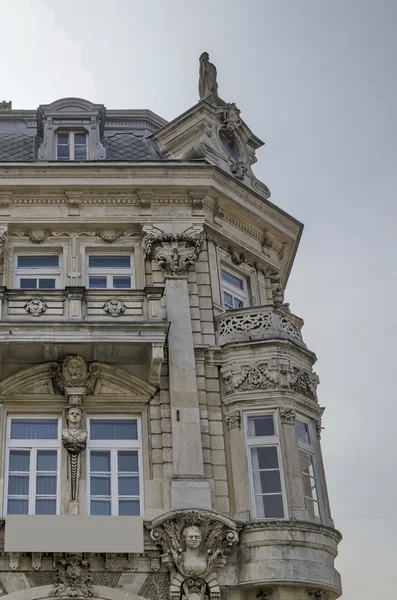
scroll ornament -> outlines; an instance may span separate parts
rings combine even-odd
[[[220,600],[221,593],[217,578],[217,573],[226,563],[226,552],[232,548],[238,541],[238,531],[240,527],[235,521],[208,511],[177,511],[159,519],[158,523],[154,525],[151,531],[151,538],[163,548],[163,561],[167,566],[170,572],[170,600]]]

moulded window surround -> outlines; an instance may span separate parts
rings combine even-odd
[[[84,130],[78,131],[64,131],[58,130],[56,134],[56,159],[63,161],[72,161],[87,160],[87,134]]]
[[[250,305],[248,289],[248,278],[222,265],[221,268],[221,278],[222,288],[223,304],[224,310],[232,310],[244,308]]]
[[[88,253],[86,260],[86,287],[90,289],[134,289],[134,283],[133,255],[130,253],[123,253],[122,251],[117,254]]]
[[[317,465],[316,461],[315,448],[313,442],[313,429],[310,423],[302,418],[296,418],[296,431],[298,442],[303,488],[305,499],[306,508],[309,514],[310,519],[321,523],[323,513],[321,503],[318,484]]]
[[[278,430],[278,423],[274,412],[266,413],[245,413],[244,418],[244,424],[247,458],[249,471],[252,511],[255,519],[283,519],[287,517],[285,487],[280,448],[280,442]]]
[[[4,514],[47,515],[55,515],[60,513],[60,455],[61,419],[57,416],[42,416],[10,415],[7,420],[6,435],[6,453]]]
[[[61,286],[61,273],[62,257],[59,252],[43,252],[38,254],[26,253],[16,253],[14,261],[14,287],[18,289],[37,289],[44,290],[59,289]]]
[[[138,417],[126,416],[113,417],[108,416],[92,416],[87,418],[88,435],[87,454],[87,515],[133,516],[143,515],[143,479],[141,431],[141,422]]]

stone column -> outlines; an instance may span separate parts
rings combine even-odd
[[[308,515],[305,504],[305,500],[303,490],[301,467],[299,457],[299,451],[295,427],[295,420],[296,414],[295,410],[288,408],[281,408],[280,411],[282,444],[282,453],[284,460],[285,477],[290,514],[289,517],[299,520],[308,520]]]
[[[164,274],[167,311],[167,317],[170,323],[168,338],[168,347],[173,457],[173,479],[171,485],[171,499],[172,509],[183,508],[211,508],[211,495],[209,483],[204,477],[204,473],[197,380],[188,290],[187,273],[189,267],[195,264],[202,244],[202,227],[196,226],[182,232],[170,231],[169,225],[162,228],[144,227],[143,247],[147,256],[151,256],[156,259]]]

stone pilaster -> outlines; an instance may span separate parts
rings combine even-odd
[[[195,359],[187,280],[187,269],[195,264],[202,244],[202,227],[193,227],[180,233],[173,231],[169,232],[153,227],[144,227],[143,245],[146,255],[156,259],[164,274],[167,315],[170,325],[168,340],[169,373],[172,431],[173,479],[171,485],[171,503],[173,509],[194,507],[201,508],[211,508],[211,496],[209,482],[204,479],[203,455],[201,437],[200,416]]]
[[[302,482],[301,467],[299,459],[299,451],[295,427],[295,420],[296,414],[295,410],[288,408],[280,408],[281,431],[286,485],[287,487],[287,496],[289,500],[289,505],[290,517],[299,520],[307,520],[308,518],[303,491]]]
[[[234,497],[234,517],[238,520],[247,522],[250,518],[251,509],[250,488],[250,484],[248,475],[246,454],[243,429],[242,416],[240,409],[229,413],[225,417],[225,422],[229,432],[229,439]]]

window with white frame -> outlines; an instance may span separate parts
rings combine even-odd
[[[296,419],[296,431],[298,440],[299,454],[306,507],[310,518],[316,521],[320,521],[321,517],[320,502],[318,490],[316,471],[315,449],[313,443],[313,437],[312,428],[309,422],[300,419]]]
[[[9,417],[7,425],[6,473],[5,482],[5,514],[34,515],[54,515],[59,513],[59,477],[58,473],[60,462],[60,418],[53,418]]]
[[[253,509],[256,519],[285,518],[285,497],[283,476],[281,468],[280,447],[275,414],[261,414],[259,415],[246,415],[245,422],[245,428]]]
[[[87,258],[87,287],[91,289],[131,289],[133,286],[133,263],[131,254],[110,255],[94,254],[90,254]]]
[[[87,160],[87,134],[82,131],[67,131],[63,132],[57,132],[56,139],[57,160],[67,161],[72,160],[78,161],[79,160]]]
[[[88,444],[87,448],[88,472],[88,515],[130,515],[134,516],[142,514],[142,500],[140,422],[135,418],[102,418],[97,417],[88,419]]]
[[[247,281],[246,277],[239,276],[231,271],[221,267],[221,274],[223,293],[223,302],[225,310],[230,310],[243,308],[249,305],[249,301]]]
[[[38,289],[47,290],[60,288],[61,282],[61,255],[47,253],[45,254],[16,254],[15,258],[14,281],[15,288],[26,289]]]

